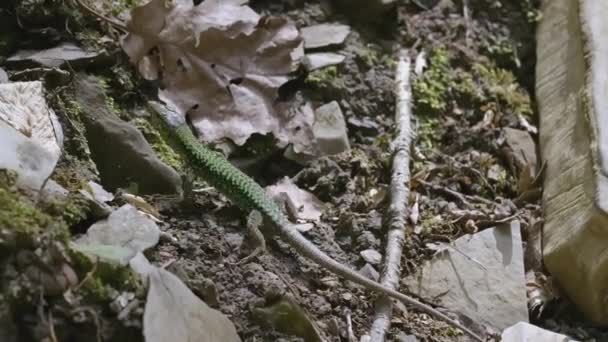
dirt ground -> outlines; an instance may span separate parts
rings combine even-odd
[[[321,23],[344,23],[353,29],[344,45],[335,49],[347,57],[337,68],[315,72],[306,80],[297,80],[288,91],[291,96],[312,99],[316,105],[338,100],[348,125],[351,150],[301,167],[285,160],[279,152],[253,162],[257,182],[268,185],[286,176],[294,177],[297,185],[313,193],[328,205],[321,221],[306,236],[334,258],[357,269],[366,265],[358,253],[370,248],[382,251],[385,243],[382,221],[386,208],[386,198],[370,198],[370,190],[386,191],[390,178],[390,155],[387,148],[394,133],[396,47],[407,47],[413,59],[424,50],[427,58],[427,70],[413,81],[415,138],[412,159],[412,198],[418,197],[421,230],[408,232],[403,258],[403,276],[411,274],[434,253],[428,243],[452,241],[466,233],[485,228],[484,222],[516,215],[521,222],[524,238],[533,221],[542,218],[540,196],[524,199],[518,198],[518,174],[500,144],[504,127],[526,129],[521,118],[535,127],[537,120],[533,98],[535,53],[534,32],[538,14],[534,0],[427,1],[419,0],[400,2],[393,11],[364,17],[354,4],[340,5],[327,1],[251,1],[250,6],[259,13],[289,16],[300,27]],[[229,317],[244,341],[301,341],[260,325],[262,314],[254,309],[271,304],[285,292],[300,304],[328,341],[347,341],[347,315],[352,319],[354,334],[359,337],[369,329],[373,317],[375,295],[333,276],[295,253],[281,241],[268,241],[268,252],[244,265],[234,264],[249,251],[243,244],[246,216],[212,188],[195,194],[188,206],[162,196],[146,197],[160,209],[164,223],[160,228],[176,239],[162,241],[147,257],[156,264],[167,264],[203,300]],[[97,314],[77,318],[65,312],[75,304],[62,300],[38,301],[36,289],[28,289],[18,326],[34,340],[49,328],[42,312],[54,306],[57,329],[64,332],[66,342],[101,334],[108,340],[140,340],[144,296],[141,289],[133,292],[141,301],[127,318],[117,319],[107,303],[86,295],[78,296],[77,304]],[[108,80],[108,94],[127,120],[149,90],[122,57],[110,68],[87,70]],[[389,337],[396,342],[403,334],[416,336],[419,341],[464,341],[446,324],[396,304]],[[568,302],[549,303],[542,317],[532,322],[580,339],[606,336],[604,332],[565,315]],[[75,128],[66,130],[67,149],[58,171],[63,184],[89,179],[91,173]],[[91,45],[91,31],[106,35],[103,27],[89,20],[67,33],[58,29],[57,40],[72,38]],[[8,271],[13,260],[8,258],[3,269],[6,289],[23,287],[18,276]],[[471,224],[464,220],[453,220],[458,209],[478,210],[483,214]],[[68,225],[70,234],[80,234],[92,220],[84,215]],[[21,37],[33,37],[41,31],[21,29]],[[117,47],[113,37],[95,47]],[[21,14],[26,18],[41,14],[34,11]],[[58,9],[66,17],[78,15]],[[47,5],[62,6],[50,0]],[[60,114],[66,107],[55,108]],[[441,213],[446,219],[436,220]]]

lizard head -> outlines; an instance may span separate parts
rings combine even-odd
[[[158,102],[153,101],[149,101],[148,104],[154,111],[156,111],[171,128],[177,128],[186,124],[186,117],[179,112],[177,108],[169,103],[165,104],[162,104]]]

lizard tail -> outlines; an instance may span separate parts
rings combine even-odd
[[[368,278],[353,270],[334,260],[305,238],[294,226],[280,230],[280,236],[301,254],[336,274],[367,288],[401,301],[406,305],[410,305],[432,316],[434,316],[458,328],[475,340],[482,342],[485,340],[472,331],[453,319],[431,307],[415,299],[385,286]]]

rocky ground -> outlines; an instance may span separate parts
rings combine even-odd
[[[69,192],[61,201],[45,201],[16,191],[13,174],[3,173],[0,182],[0,224],[17,228],[0,234],[1,289],[0,296],[0,336],[19,332],[19,341],[140,340],[146,296],[141,282],[124,268],[95,263],[66,246],[106,213],[79,192],[90,181],[98,182],[117,196],[109,204],[117,207],[127,202],[124,192],[137,193],[153,204],[164,238],[145,255],[153,264],[164,265],[210,306],[228,316],[244,341],[296,341],[296,334],[313,341],[318,334],[330,341],[348,341],[348,319],[357,338],[368,331],[374,313],[375,295],[335,277],[293,252],[281,241],[268,241],[268,252],[244,265],[234,264],[249,251],[244,234],[247,216],[213,189],[186,192],[186,201],[176,201],[174,194],[191,168],[158,120],[141,112],[147,98],[155,92],[155,85],[142,79],[119,47],[117,31],[93,19],[80,8],[52,0],[15,1],[1,5],[0,57],[11,81],[44,80],[48,101],[57,114],[65,133],[64,151],[51,179]],[[246,146],[233,152],[233,160],[264,186],[288,176],[323,202],[326,210],[306,236],[336,259],[372,274],[377,270],[360,253],[368,250],[383,251],[385,241],[383,225],[392,158],[387,148],[394,133],[396,47],[408,47],[412,60],[423,51],[428,66],[413,81],[414,140],[411,167],[411,202],[419,205],[419,224],[407,233],[403,259],[403,276],[414,274],[435,252],[433,246],[491,226],[505,218],[518,218],[526,241],[542,218],[539,183],[522,176],[536,154],[521,134],[536,139],[536,115],[533,98],[535,53],[534,28],[539,15],[536,1],[409,1],[387,10],[323,1],[251,1],[250,5],[257,13],[287,16],[300,27],[323,23],[339,23],[351,26],[346,42],[325,50],[342,53],[346,58],[337,65],[316,70],[287,84],[284,90],[296,101],[309,100],[317,106],[337,100],[347,123],[350,151],[316,160],[303,166],[286,159],[267,136],[255,136]],[[396,305],[390,333],[391,340],[450,341],[465,339],[444,323]],[[579,339],[602,338],[603,333],[565,315],[566,301],[543,297],[541,318],[533,310],[531,320],[544,327]],[[42,50],[69,40],[95,53],[78,58],[79,63],[58,65],[62,70],[38,69],[39,65],[7,58],[22,49]],[[132,4],[128,1],[113,7],[99,7],[107,16],[117,16]],[[195,177],[192,188],[206,187]],[[514,151],[513,145],[526,146],[526,152]],[[103,121],[115,115],[120,121]],[[527,259],[526,271],[533,267]],[[132,304],[119,306],[121,300]]]

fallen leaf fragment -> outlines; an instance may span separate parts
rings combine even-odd
[[[45,99],[45,94],[42,82],[38,81],[32,82],[17,82],[0,84],[0,120],[2,120],[47,150],[49,153],[57,158],[61,155],[61,147],[63,143],[63,134],[62,129],[54,112],[48,105]]]
[[[310,221],[319,221],[322,214],[325,209],[324,203],[311,193],[298,187],[289,177],[285,177],[275,184],[267,187],[266,190],[273,198],[277,198],[281,196],[287,196],[286,200],[293,202],[293,207],[297,210],[296,215],[298,219]]]
[[[143,332],[146,342],[187,341],[226,342],[241,342],[234,325],[223,313],[211,308],[194,294],[179,278],[168,271],[151,265],[141,253],[131,260],[131,267],[148,281],[148,292],[143,321]]]
[[[187,112],[202,140],[211,141],[228,138],[240,146],[254,133],[264,134],[273,133],[280,142],[287,142],[293,132],[287,128],[287,123],[300,120],[277,106],[278,88],[290,79],[289,74],[297,68],[303,56],[302,40],[294,24],[283,18],[259,15],[247,6],[240,6],[236,2],[206,1],[196,6],[190,1],[181,0],[165,6],[165,0],[152,0],[148,4],[134,8],[127,26],[130,32],[123,40],[122,47],[146,79],[159,79],[164,86],[159,95],[160,99],[174,106],[185,116]]]

